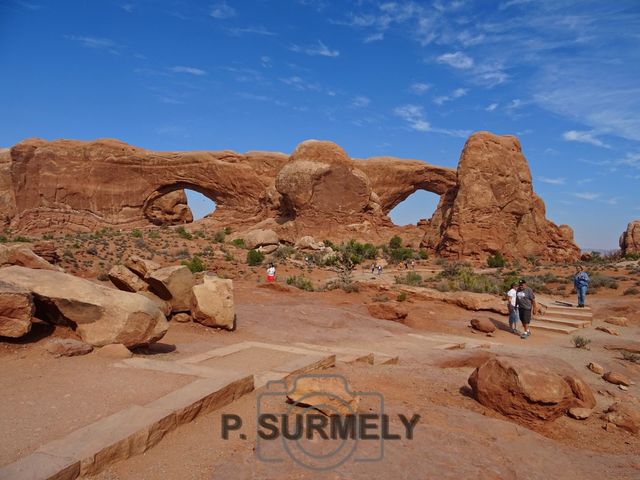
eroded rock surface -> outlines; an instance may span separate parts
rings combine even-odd
[[[621,235],[619,243],[620,247],[622,251],[623,255],[634,254],[640,254],[640,220],[636,220],[629,223],[625,232]]]

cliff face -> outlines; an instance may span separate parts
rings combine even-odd
[[[523,257],[528,255],[561,260],[576,258],[579,253],[568,227],[561,229],[546,219],[543,201],[533,191],[529,169],[516,137],[500,137],[482,131],[471,136],[465,146],[457,170],[430,165],[422,161],[383,157],[362,160],[350,158],[344,150],[334,143],[311,140],[301,143],[291,156],[273,152],[251,152],[240,154],[230,151],[184,152],[157,152],[131,146],[118,140],[77,141],[28,139],[0,153],[0,224],[22,232],[92,231],[104,227],[121,228],[187,223],[193,220],[182,189],[188,188],[199,191],[216,202],[216,211],[202,222],[213,229],[224,225],[243,230],[258,225],[276,230],[282,239],[292,242],[305,235],[336,240],[354,238],[374,242],[383,241],[401,229],[392,224],[387,215],[397,205],[417,190],[423,189],[441,195],[441,201],[431,220],[419,227],[425,229],[422,244],[443,257],[481,259],[498,251],[508,256]]]
[[[623,233],[620,238],[619,244],[622,251],[623,255],[634,254],[640,254],[640,220],[636,220],[629,223],[626,230]]]

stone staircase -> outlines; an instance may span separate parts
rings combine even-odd
[[[537,330],[542,330],[566,334],[571,334],[583,328],[590,327],[593,319],[593,315],[590,307],[578,308],[566,303],[553,300],[539,299],[538,303],[543,306],[544,314],[534,317],[532,321],[532,329]]]

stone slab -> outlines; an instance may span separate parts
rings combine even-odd
[[[0,480],[74,480],[80,475],[80,461],[69,457],[61,457],[40,452],[36,452],[13,463],[0,468]]]
[[[333,355],[307,355],[303,357],[289,361],[282,365],[271,370],[272,371],[289,375],[306,373],[315,370],[329,368],[335,366],[336,356],[332,354]]]

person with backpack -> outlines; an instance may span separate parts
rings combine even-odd
[[[516,304],[518,311],[519,318],[523,326],[524,331],[521,336],[522,339],[526,339],[531,335],[530,327],[531,317],[537,313],[537,305],[535,299],[535,295],[532,289],[527,286],[526,280],[522,279],[518,283],[518,288],[516,296]]]
[[[586,295],[590,281],[590,277],[589,276],[582,265],[578,265],[576,272],[574,276],[574,285],[577,293],[578,301],[578,308],[584,308],[585,306]]]

